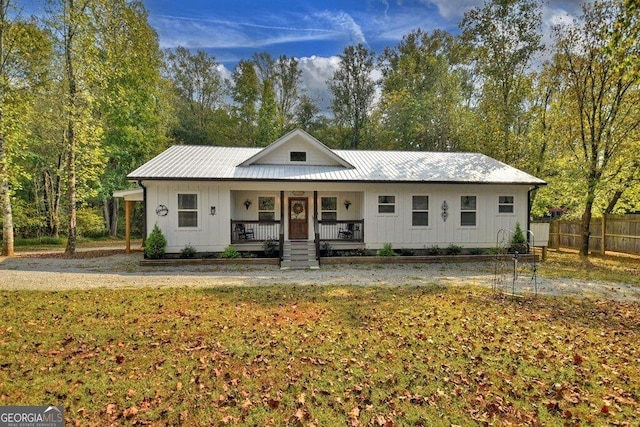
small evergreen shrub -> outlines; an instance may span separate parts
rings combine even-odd
[[[377,251],[377,255],[386,257],[389,256],[396,256],[396,253],[393,251],[391,243],[385,243],[382,248]]]
[[[321,254],[327,257],[329,257],[333,256],[333,247],[327,242],[323,242],[321,246]]]
[[[157,224],[156,224],[153,229],[151,233],[145,241],[145,245],[144,252],[146,258],[153,259],[160,259],[164,257],[166,250],[167,241]]]
[[[191,244],[187,244],[180,252],[179,257],[185,259],[191,259],[195,258],[196,254],[196,250]]]
[[[519,253],[527,253],[528,251],[526,240],[524,233],[518,221],[516,223],[515,229],[511,241],[511,251],[513,252],[517,251]]]
[[[279,246],[277,241],[272,239],[269,239],[264,241],[263,246],[264,253],[266,257],[275,257],[278,253]]]
[[[234,259],[241,258],[242,256],[236,249],[231,246],[229,246],[220,254],[220,258],[229,259]]]

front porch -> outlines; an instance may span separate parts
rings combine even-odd
[[[277,250],[282,260],[285,242],[307,242],[315,246],[315,259],[320,259],[320,251],[328,245],[334,249],[364,249],[365,227],[363,216],[363,192],[326,192],[297,190],[276,192],[256,191],[231,191],[231,216],[229,230],[229,242],[239,251],[258,251],[266,249],[268,245]]]

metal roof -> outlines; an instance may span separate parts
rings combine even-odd
[[[544,181],[522,171],[480,153],[450,153],[428,152],[382,151],[332,150],[355,168],[347,168],[339,165],[333,166],[321,166],[294,164],[275,165],[255,164],[247,166],[238,166],[262,150],[261,148],[222,147],[186,145],[184,146],[173,146],[129,174],[128,178],[132,180],[239,180],[262,181],[308,181],[351,182],[416,182],[439,183],[473,183],[545,185]]]

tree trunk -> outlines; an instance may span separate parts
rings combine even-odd
[[[115,238],[117,237],[118,225],[119,200],[116,198],[111,198],[112,202],[112,209],[110,229],[110,236]]]
[[[110,232],[111,222],[111,218],[110,214],[111,212],[110,208],[109,199],[108,197],[104,197],[103,200],[103,213],[105,229]]]
[[[74,71],[73,56],[72,52],[74,31],[72,29],[73,25],[69,24],[66,32],[65,49],[65,61],[68,85],[67,115],[67,146],[68,150],[67,155],[67,186],[69,210],[67,245],[64,253],[72,255],[76,253],[77,238],[76,234],[77,230],[76,223],[76,180],[75,157],[76,144],[75,137],[75,127],[76,105],[77,90]],[[69,7],[73,10],[73,2],[70,2]]]
[[[7,167],[6,162],[3,144],[3,142],[0,142],[0,146],[2,146],[2,154],[0,154],[0,166],[2,176],[0,184],[0,192],[2,201],[3,221],[3,230],[2,234],[3,240],[2,255],[7,256],[14,256],[14,233],[10,192],[6,167]],[[0,133],[0,141],[4,139]]]

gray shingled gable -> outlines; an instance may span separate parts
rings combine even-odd
[[[238,167],[262,150],[256,148],[197,146],[173,146],[129,174],[128,178],[132,180],[231,180],[254,181],[295,181],[362,182],[401,182],[498,184],[545,185],[545,181],[482,154],[474,153],[445,153],[423,152],[334,150],[332,151],[354,167],[349,169],[341,166],[286,165],[273,165],[253,164],[242,167]]]

